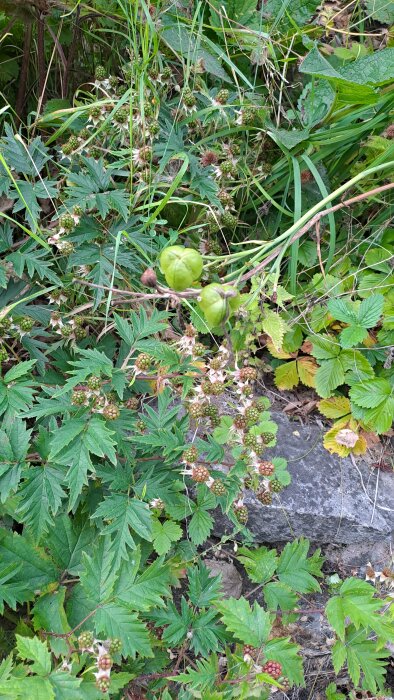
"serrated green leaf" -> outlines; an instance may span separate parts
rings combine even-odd
[[[70,627],[68,623],[64,608],[66,588],[61,587],[55,591],[40,596],[36,602],[32,610],[34,629],[37,631],[43,630],[56,635],[62,635],[70,631]],[[48,638],[52,651],[58,656],[61,654],[67,655],[68,647],[66,641],[60,637],[52,636]]]
[[[48,534],[46,544],[53,560],[61,572],[67,572],[72,576],[79,575],[82,568],[82,552],[89,551],[96,538],[97,534],[94,527],[92,527],[88,519],[84,519],[78,516],[70,517],[66,515],[60,515],[55,518],[55,525],[50,530]]]
[[[131,498],[126,494],[118,494],[114,493],[103,500],[93,515],[93,519],[103,519],[106,524],[101,531],[103,535],[113,535],[112,544],[115,554],[114,567],[118,569],[121,559],[128,559],[127,548],[136,549],[136,544],[131,532],[132,530],[145,540],[152,540],[152,519],[151,512],[147,504],[135,498]]]
[[[312,355],[318,360],[322,360],[336,358],[339,354],[341,349],[339,344],[333,336],[325,336],[315,335],[307,338],[312,344]]]
[[[194,545],[201,545],[207,539],[213,527],[213,519],[209,513],[203,508],[197,508],[194,512],[192,517],[188,523],[188,533]]]
[[[269,614],[255,601],[252,608],[244,597],[239,599],[230,598],[217,604],[217,608],[221,614],[223,623],[229,631],[233,633],[235,637],[246,644],[249,644],[256,648],[262,646],[266,641],[271,629],[271,623]]]
[[[300,686],[304,685],[303,667],[302,658],[299,654],[300,648],[299,646],[291,642],[289,638],[274,638],[266,643],[264,647],[264,657],[269,660],[274,660],[280,663],[283,670],[283,674],[289,679],[290,683]]]
[[[16,647],[20,658],[26,661],[33,662],[30,666],[31,671],[40,676],[48,675],[51,669],[51,656],[46,644],[36,637],[23,637],[17,634],[16,637]]]
[[[269,335],[276,349],[280,349],[282,346],[285,333],[289,330],[288,325],[280,315],[269,308],[265,307],[264,311],[264,315],[262,323],[262,327],[265,333]]]
[[[364,0],[364,1],[369,18],[377,22],[390,25],[394,24],[394,5],[392,0]]]
[[[18,602],[24,602],[29,594],[29,590],[26,582],[20,580],[21,578],[21,564],[11,563],[0,568],[0,614],[3,614],[4,610],[4,603],[11,608],[15,610]]]
[[[375,326],[383,313],[384,296],[380,294],[372,294],[363,300],[360,305],[358,312],[359,323],[365,328],[371,328]]]
[[[21,502],[17,510],[23,522],[30,528],[32,533],[38,542],[53,524],[53,516],[57,513],[66,494],[61,486],[64,476],[60,470],[54,467],[47,465],[37,467],[30,467],[26,473],[26,477],[19,490],[18,495]]]
[[[363,326],[355,324],[343,329],[340,334],[340,343],[343,348],[351,348],[357,345],[365,339],[367,335],[367,330]]]
[[[263,594],[268,610],[276,611],[278,608],[283,611],[288,611],[292,610],[296,607],[298,600],[296,594],[292,591],[290,587],[283,583],[274,581],[266,584],[263,589]]]
[[[277,571],[277,575],[280,581],[286,584],[293,590],[300,593],[306,593],[316,591],[320,591],[320,586],[317,580],[311,573],[311,565],[308,559],[309,541],[302,539],[287,543],[280,556]]]
[[[166,554],[170,549],[173,543],[182,537],[182,530],[180,526],[173,521],[167,520],[162,523],[158,520],[154,520],[152,524],[152,531],[153,545],[155,550],[159,555]]]
[[[347,661],[349,674],[355,686],[359,685],[361,671],[364,677],[362,684],[363,688],[370,691],[375,694],[378,690],[383,688],[385,679],[387,662],[386,660],[389,656],[389,651],[385,649],[378,649],[375,641],[368,638],[364,630],[358,630],[351,625],[346,632],[346,636],[344,641],[338,640],[335,644],[332,651],[333,661],[335,671],[337,674]]]
[[[269,549],[266,547],[260,547],[257,549],[253,550],[243,547],[238,550],[237,557],[244,566],[250,580],[256,583],[265,583],[271,579],[275,572],[278,562],[278,560],[275,549]]]
[[[315,376],[315,387],[318,394],[324,398],[329,397],[337,387],[344,383],[345,378],[342,364],[340,358],[336,357],[331,359],[324,361],[318,369]]]
[[[57,579],[56,571],[52,563],[44,553],[37,548],[33,548],[29,540],[22,535],[10,532],[4,529],[0,529],[0,560],[5,565],[12,564],[16,566],[21,565],[19,583],[25,585],[26,589],[26,594],[22,596],[24,601],[32,599],[36,591],[42,590],[51,583],[55,582]]]
[[[53,671],[49,676],[49,680],[53,688],[55,695],[55,700],[85,700],[80,688],[82,681],[82,679],[71,675],[71,674],[61,670],[57,671]]]
[[[189,598],[192,603],[199,608],[210,607],[214,601],[220,598],[221,594],[221,575],[213,576],[211,571],[200,561],[199,565],[188,570],[188,576],[189,586],[188,588]]]
[[[353,307],[352,303],[342,298],[336,299],[330,299],[327,305],[328,309],[330,313],[333,318],[342,322],[350,324],[354,324],[358,320],[358,316]]]
[[[31,371],[32,367],[36,364],[36,360],[32,360],[28,361],[20,362],[10,369],[4,376],[4,382],[8,383],[14,381],[27,374]]]
[[[386,400],[390,397],[392,390],[388,380],[379,377],[355,384],[351,387],[350,394],[351,401],[364,408],[373,408],[379,406],[379,404]]]

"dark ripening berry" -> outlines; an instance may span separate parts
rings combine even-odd
[[[199,466],[194,467],[192,471],[192,477],[191,475],[192,480],[198,483],[203,483],[208,480],[209,476],[210,476],[209,471],[206,467],[202,465],[197,465]]]
[[[211,150],[208,150],[203,153],[201,157],[200,162],[203,167],[207,167],[213,165],[215,165],[218,161],[218,157],[217,153]]]
[[[259,490],[256,494],[257,499],[264,505],[271,505],[272,503],[272,496],[270,492],[263,490]]]
[[[146,353],[142,353],[137,356],[137,357],[135,361],[135,366],[140,370],[147,370],[151,366],[152,360],[151,356]]]
[[[142,283],[143,284],[148,287],[155,288],[157,284],[157,279],[156,274],[152,268],[147,268],[143,273],[140,278]]]
[[[237,506],[235,507],[234,508],[234,514],[237,520],[242,524],[246,524],[248,520],[248,510],[246,506]]]
[[[214,481],[212,485],[211,484],[210,489],[216,496],[220,497],[223,496],[227,493],[227,489],[222,481],[218,479]]]
[[[108,420],[115,420],[119,417],[120,413],[120,411],[117,405],[115,404],[108,404],[103,410],[103,416]]]
[[[97,664],[99,669],[107,671],[111,669],[113,663],[112,659],[110,655],[105,653],[98,657],[98,659]]]
[[[280,663],[278,662],[273,661],[269,661],[264,664],[264,665],[262,669],[263,672],[268,674],[273,678],[277,680],[281,675],[282,673],[282,667]]]
[[[93,643],[94,639],[93,634],[89,631],[85,632],[83,632],[79,635],[78,640],[78,645],[80,649],[85,649],[91,647]]]
[[[265,432],[261,434],[261,439],[262,437],[263,442],[267,444],[271,442],[275,439],[275,435],[273,433]]]
[[[252,657],[254,656],[257,650],[256,648],[251,645],[247,644],[246,643],[243,647],[243,656],[248,655]]]
[[[256,380],[257,376],[257,370],[253,367],[246,366],[241,368],[239,373],[241,381],[252,381]]]
[[[136,410],[139,408],[140,402],[138,398],[136,397],[131,397],[127,399],[125,403],[126,408],[130,410]]]
[[[271,462],[267,461],[263,461],[259,463],[258,468],[259,474],[262,476],[271,476],[274,472],[275,467],[274,466]]]
[[[188,412],[191,418],[195,419],[196,420],[204,415],[202,406],[198,404],[191,404],[188,408]]]
[[[272,479],[270,486],[272,491],[276,493],[278,493],[282,491],[284,487],[283,486],[279,480],[275,479],[273,481]]]
[[[233,423],[235,428],[239,430],[243,430],[243,431],[247,429],[247,420],[245,416],[240,414],[235,417]]]
[[[110,687],[110,677],[106,675],[107,676],[102,676],[96,679],[96,685],[99,690],[104,693],[108,692],[108,691]]]
[[[195,463],[198,457],[198,451],[196,447],[192,445],[184,451],[182,456],[182,460],[187,463]]]

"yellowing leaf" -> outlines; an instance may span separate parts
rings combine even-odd
[[[339,418],[346,415],[351,413],[351,408],[349,399],[341,396],[336,396],[321,400],[318,404],[318,409],[322,415],[328,418]]]
[[[277,349],[270,339],[268,342],[267,340],[266,346],[272,356],[277,359],[290,359],[292,356],[292,354],[283,350],[282,348]]]
[[[262,323],[262,327],[265,333],[270,336],[271,339],[274,346],[279,350],[283,343],[284,334],[290,328],[277,312],[265,307],[264,312],[264,318]]]
[[[309,387],[315,387],[315,376],[318,366],[314,358],[308,357],[302,357],[297,360],[297,368],[299,377],[301,382],[305,385]]]
[[[297,363],[294,359],[294,361],[288,362],[281,365],[275,369],[275,384],[279,390],[287,390],[297,386],[299,382],[299,378],[297,368]]]

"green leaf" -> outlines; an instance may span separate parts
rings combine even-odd
[[[0,430],[0,500],[4,503],[12,492],[17,489],[21,476],[25,458],[29,448],[29,443],[32,430],[27,430],[25,422],[16,418],[7,428],[6,431]]]
[[[237,556],[238,560],[242,563],[245,568],[249,578],[255,583],[265,583],[271,579],[275,572],[278,562],[275,549],[269,549],[266,547],[260,547],[257,549],[253,550],[243,547],[238,550]]]
[[[377,613],[382,607],[382,601],[378,599],[374,598],[375,590],[369,583],[355,578],[349,578],[344,581],[339,590],[339,594],[331,598],[328,602],[326,608],[326,613],[328,621],[341,639],[345,640],[346,621],[348,617],[357,629],[361,627],[372,630],[379,636],[384,639],[389,640],[392,633],[389,624],[385,622],[383,617]]]
[[[12,677],[3,683],[0,682],[0,696],[2,699],[4,695],[7,700],[17,698],[21,700],[24,698],[29,698],[29,700],[55,700],[54,690],[49,680],[40,676],[25,676],[27,677],[17,678]]]
[[[215,685],[219,673],[218,658],[217,654],[211,654],[208,659],[196,660],[196,667],[195,669],[189,666],[185,672],[173,677],[173,681],[188,685],[192,691],[193,690],[198,691],[200,695],[212,689]],[[208,696],[205,694],[204,696],[207,700]]]
[[[70,627],[67,620],[64,607],[66,588],[61,587],[55,591],[40,596],[36,602],[32,610],[34,629],[37,631],[43,630],[52,633],[61,635],[70,631]],[[52,651],[58,656],[61,654],[67,654],[68,648],[66,641],[55,636],[50,636],[49,641]]]
[[[16,566],[20,565],[19,583],[26,585],[26,594],[22,597],[26,601],[32,599],[37,590],[42,590],[51,583],[55,582],[57,579],[55,568],[49,559],[29,542],[25,537],[16,533],[12,533],[4,529],[0,529],[0,561],[5,565],[12,564]]]
[[[152,540],[152,531],[151,512],[147,504],[135,498],[131,498],[126,494],[118,494],[114,493],[102,501],[92,517],[94,519],[102,518],[108,524],[103,527],[102,534],[114,535],[112,542],[113,549],[116,554],[114,564],[117,569],[121,559],[128,559],[127,548],[136,549],[136,544],[131,533],[132,530],[144,539],[150,541]]]
[[[332,317],[335,319],[345,323],[351,324],[355,323],[358,319],[357,315],[350,302],[342,298],[336,299],[330,299],[327,305],[329,311]]]
[[[86,428],[87,422],[84,418],[75,418],[67,421],[55,432],[51,441],[51,449],[49,459],[52,460],[66,447]]]
[[[221,614],[223,623],[229,631],[233,633],[235,637],[244,643],[249,644],[256,648],[262,646],[266,641],[271,630],[270,615],[255,601],[252,608],[244,597],[239,599],[230,598],[217,604],[217,608]]]
[[[292,27],[295,22],[300,28],[308,22],[315,12],[319,4],[318,0],[266,0],[263,7],[264,16],[268,16],[269,20],[280,26],[281,30]]]
[[[312,356],[319,360],[331,359],[337,357],[340,352],[340,345],[333,336],[325,336],[315,335],[307,338],[312,344]]]
[[[349,348],[353,347],[357,345],[365,339],[367,335],[367,330],[363,326],[355,324],[343,329],[340,334],[340,342],[343,348]]]
[[[280,581],[286,584],[293,590],[300,593],[306,593],[316,591],[320,591],[320,586],[318,582],[311,573],[311,559],[308,560],[307,556],[309,549],[309,544],[308,540],[300,539],[287,544],[281,554],[279,559],[279,563],[277,569],[277,574]]]
[[[17,634],[16,635],[16,647],[20,658],[26,661],[30,661],[34,662],[30,666],[31,671],[41,676],[49,674],[51,667],[51,656],[46,644],[38,639],[38,637],[23,637]]]
[[[4,375],[4,382],[8,383],[12,382],[29,373],[34,365],[36,364],[36,360],[31,360],[29,361],[19,362]]]
[[[188,589],[189,599],[193,604],[199,608],[211,607],[212,603],[221,597],[221,575],[213,576],[211,571],[200,561],[198,565],[188,570],[188,575],[189,585]]]
[[[20,603],[25,601],[29,595],[28,590],[27,583],[22,580],[20,575],[21,571],[21,565],[11,563],[0,568],[0,614],[3,614],[4,610],[4,603],[11,608],[15,610],[18,602]]]
[[[82,568],[82,555],[84,551],[89,551],[96,539],[96,532],[88,520],[77,516],[71,517],[65,515],[61,515],[55,518],[55,523],[54,527],[50,529],[46,540],[46,544],[51,554],[53,560],[61,572],[67,572],[72,576],[78,576]]]
[[[390,384],[385,378],[375,378],[370,380],[356,384],[351,387],[350,394],[351,401],[364,408],[372,408],[377,407],[381,403],[389,398],[392,392]]]
[[[283,583],[279,582],[268,582],[263,589],[263,594],[268,610],[276,611],[279,607],[280,610],[287,611],[293,610],[296,606],[298,601],[296,594],[292,591],[290,587]]]
[[[371,328],[375,326],[379,320],[383,312],[384,297],[380,294],[372,294],[363,300],[360,305],[358,312],[359,323],[366,328]]]
[[[173,543],[182,537],[182,529],[178,524],[170,520],[166,520],[163,524],[158,520],[154,520],[152,526],[153,545],[155,550],[159,555],[166,554],[170,549]]]
[[[80,687],[83,679],[70,675],[72,674],[59,670],[57,671],[53,671],[49,676],[49,680],[55,693],[55,700],[82,700],[84,696],[81,691]]]
[[[226,444],[229,442],[230,435],[230,431],[233,425],[233,419],[229,416],[222,416],[220,420],[220,425],[214,429],[213,434],[214,439],[219,445]]]
[[[394,24],[394,6],[392,0],[364,0],[364,2],[369,19],[370,18],[377,22],[390,25]]]
[[[340,358],[336,357],[335,358],[324,361],[318,369],[315,376],[315,386],[317,393],[322,397],[327,399],[337,387],[344,383],[344,372]]]
[[[150,643],[148,630],[135,613],[130,612],[129,607],[113,603],[108,603],[99,608],[94,616],[95,627],[98,633],[102,633],[107,638],[119,638],[122,643],[122,654],[134,658],[137,654],[141,657],[152,657],[153,654]]]
[[[357,84],[359,86],[365,86],[364,91],[368,85],[379,85],[389,81],[394,77],[394,48],[388,48],[381,50],[360,58],[351,63],[335,69],[326,58],[325,59],[315,46],[309,53],[303,61],[300,67],[300,72],[314,75],[318,75],[338,83],[345,82]],[[363,94],[362,89],[359,94]]]
[[[188,524],[188,532],[193,544],[198,545],[203,544],[209,535],[213,527],[213,518],[204,508],[197,508],[194,512],[192,517]]]
[[[211,13],[210,18],[211,22],[214,27],[222,27],[223,15],[231,20],[235,21],[237,24],[245,26],[254,17],[256,10],[256,5],[254,0],[213,0],[211,4]]]
[[[334,667],[337,674],[347,661],[349,674],[355,686],[359,685],[361,671],[364,676],[362,684],[363,688],[370,691],[375,694],[380,689],[384,687],[387,665],[386,659],[391,655],[388,650],[378,648],[375,640],[368,639],[366,632],[363,630],[358,630],[351,625],[346,632],[346,636],[344,641],[338,640],[334,646],[332,652]]]
[[[164,607],[165,604],[164,599],[170,596],[171,592],[170,586],[173,581],[169,563],[164,563],[163,557],[159,557],[151,564],[145,567],[142,573],[137,575],[140,562],[140,547],[133,552],[134,569],[131,570],[130,562],[123,562],[119,572],[115,588],[116,597],[123,603],[130,605],[135,610],[146,611],[152,608]]]
[[[62,500],[67,496],[61,486],[64,477],[61,471],[48,465],[37,467],[30,467],[26,473],[26,477],[21,486],[18,493],[20,504],[17,511],[24,523],[30,528],[38,543],[53,524],[53,517],[61,506]]]
[[[270,336],[272,342],[276,349],[280,349],[282,346],[285,333],[289,330],[289,327],[279,314],[264,306],[264,315],[262,323],[262,327],[265,333]]]

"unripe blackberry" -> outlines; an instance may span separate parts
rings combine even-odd
[[[93,375],[86,381],[88,386],[92,391],[96,391],[100,389],[102,385],[101,378]]]
[[[198,452],[197,448],[193,445],[192,445],[184,451],[182,456],[182,460],[187,463],[195,463],[198,457]]]
[[[255,116],[255,112],[254,108],[248,107],[241,109],[241,115],[240,113],[242,124],[249,124],[253,123]]]
[[[220,420],[219,416],[211,416],[210,419],[211,427],[214,428],[218,427],[220,424]]]
[[[216,396],[222,394],[225,390],[225,386],[223,382],[216,381],[216,382],[211,383],[211,394]]]
[[[12,324],[11,318],[5,317],[0,321],[0,333],[3,333],[7,331],[11,328]]]
[[[148,127],[149,135],[152,137],[158,135],[160,132],[160,126],[159,122],[155,121],[153,121],[149,123]]]
[[[233,424],[236,429],[241,430],[246,430],[247,428],[247,420],[245,415],[239,414],[234,419]]]
[[[88,333],[87,329],[83,327],[77,325],[74,331],[75,337],[77,340],[81,340],[87,337]]]
[[[227,492],[227,490],[222,480],[216,479],[210,487],[210,489],[215,495],[219,497],[224,496]]]
[[[146,426],[143,420],[138,420],[135,425],[136,425],[136,427],[140,432],[144,432],[146,430]]]
[[[189,414],[192,419],[196,420],[200,418],[204,415],[204,411],[203,407],[199,404],[194,403],[194,404],[189,405],[188,410]]]
[[[193,355],[199,357],[203,356],[205,354],[206,350],[206,348],[202,343],[198,342],[196,343],[195,344],[193,350]]]
[[[99,160],[102,154],[100,148],[97,146],[92,145],[91,147],[90,145],[89,156],[95,160]]]
[[[102,655],[98,657],[98,659],[97,664],[99,669],[108,671],[109,670],[110,670],[113,664],[112,657],[108,654],[102,654]]]
[[[277,680],[281,675],[282,673],[282,667],[280,663],[279,662],[271,661],[267,661],[264,665],[262,669],[263,672],[268,674],[273,678]]]
[[[163,79],[166,81],[167,81],[173,76],[173,72],[171,68],[169,66],[165,66],[161,74]]]
[[[213,215],[214,214],[210,214],[206,217],[207,227],[208,225],[208,230],[210,234],[214,234],[220,230],[220,226],[218,221],[218,217]]]
[[[246,506],[235,506],[234,509],[234,514],[237,520],[242,524],[246,524],[248,520],[248,510]]]
[[[116,76],[112,76],[112,74],[109,78],[109,82],[111,87],[115,90],[117,87],[119,82],[119,78]]]
[[[69,338],[72,334],[73,336],[73,329],[71,325],[68,324],[61,327],[61,335],[65,338]]]
[[[152,360],[151,356],[146,353],[142,353],[137,356],[137,357],[135,361],[135,366],[140,370],[148,370],[151,365]]]
[[[219,200],[223,206],[233,207],[234,203],[233,197],[225,190],[221,189],[218,194],[218,195]]]
[[[220,370],[222,366],[223,362],[223,360],[221,356],[219,355],[214,357],[210,360],[210,368],[214,370]]]
[[[96,80],[100,81],[104,81],[105,80],[107,76],[107,72],[105,68],[101,65],[100,65],[96,67],[95,72],[95,76]]]
[[[232,215],[229,211],[225,211],[221,216],[221,222],[223,226],[230,229],[234,229],[236,226],[238,222],[238,220],[236,216]]]
[[[94,639],[92,632],[88,631],[84,632],[82,632],[78,637],[78,645],[79,649],[86,649],[91,647],[93,643]]]
[[[212,404],[207,404],[204,408],[204,416],[207,417],[213,418],[218,417],[219,413],[217,406],[216,406]]]
[[[239,143],[236,142],[232,142],[234,143],[229,144],[229,149],[233,155],[239,155],[241,150]]]
[[[73,150],[72,147],[68,141],[62,145],[62,151],[65,156],[70,156]]]
[[[74,215],[79,217],[83,216],[84,211],[82,207],[78,205],[77,205],[73,207],[73,213]]]
[[[243,484],[244,488],[248,489],[252,489],[253,483],[252,475],[248,474],[244,477],[243,482]]]
[[[223,174],[230,175],[234,174],[235,170],[235,168],[234,163],[230,160],[226,160],[226,161],[221,162],[220,169]]]
[[[96,685],[99,690],[104,693],[108,692],[108,691],[110,687],[110,677],[106,675],[107,676],[100,676],[96,681]]]
[[[261,439],[262,437],[263,442],[267,444],[271,442],[275,439],[275,434],[269,432],[265,432],[261,434]]]
[[[273,479],[270,484],[271,490],[272,491],[276,493],[278,493],[282,491],[284,487],[278,479]]]
[[[209,253],[217,255],[221,255],[222,251],[221,245],[220,244],[218,240],[214,239],[209,239],[206,243],[206,249],[207,253]]]
[[[197,335],[197,331],[196,330],[192,325],[193,324],[187,324],[184,331],[184,335],[188,337],[194,337]]]
[[[103,416],[104,416],[106,420],[117,420],[120,414],[120,410],[116,404],[107,404],[103,410]]]
[[[79,142],[77,136],[73,135],[68,139],[68,144],[71,149],[71,151],[73,151],[77,150],[79,146]]]
[[[272,503],[272,496],[270,492],[265,490],[261,490],[256,493],[256,496],[260,503],[264,505],[271,505]]]
[[[89,117],[96,119],[100,117],[101,115],[101,107],[97,105],[93,106],[92,106],[89,111]]]
[[[271,462],[267,461],[263,461],[259,463],[258,468],[259,474],[262,476],[271,476],[274,472],[275,468],[273,464]]]
[[[257,436],[251,433],[247,433],[243,438],[243,442],[244,446],[248,447],[254,450],[255,450],[258,444],[258,440]]]
[[[84,324],[86,319],[85,318],[84,316],[76,315],[74,318],[74,324],[79,327],[83,325]]]
[[[58,245],[58,250],[64,255],[68,256],[72,254],[74,250],[74,245],[69,241],[60,241]]]
[[[203,465],[199,465],[195,467],[194,467],[192,471],[192,475],[191,476],[192,480],[198,483],[202,483],[206,482],[209,478],[210,474],[208,469],[204,466]]]
[[[290,691],[291,687],[290,683],[288,678],[284,677],[286,678],[281,677],[283,678],[280,681],[282,688],[282,692],[287,693]]]
[[[84,141],[85,141],[91,136],[91,132],[86,127],[79,132],[79,137]]]
[[[265,445],[258,440],[254,448],[254,452],[258,455],[262,455],[264,452],[266,448],[265,449]]]
[[[127,409],[132,410],[138,410],[140,403],[139,399],[136,397],[131,397],[127,399],[125,405]]]
[[[34,325],[34,320],[28,317],[22,317],[18,322],[19,327],[22,331],[26,333],[31,331]]]
[[[74,405],[83,405],[85,402],[87,397],[86,396],[86,392],[82,390],[77,390],[72,393],[71,399],[71,403]]]
[[[2,345],[0,348],[0,362],[4,362],[9,358],[7,350]]]
[[[239,372],[240,378],[243,381],[252,381],[256,380],[257,376],[257,371],[254,367],[246,366],[241,368]]]
[[[122,648],[122,643],[120,639],[116,638],[115,638],[110,641],[109,649],[109,653],[113,655],[120,652]]]
[[[225,89],[221,89],[217,94],[215,100],[221,104],[225,104],[228,100],[229,96],[229,90]]]
[[[251,406],[246,409],[245,413],[245,417],[248,423],[256,423],[259,421],[260,417],[260,411],[255,407]]]
[[[184,104],[188,107],[194,107],[196,104],[196,99],[193,93],[190,89],[191,88],[185,88],[182,96]]]

